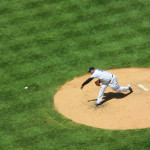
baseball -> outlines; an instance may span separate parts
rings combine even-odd
[[[26,89],[28,89],[28,87],[23,88]]]

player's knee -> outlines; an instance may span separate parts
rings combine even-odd
[[[122,92],[119,88],[117,91],[118,92]]]
[[[113,88],[114,91],[121,92],[121,89],[119,88]]]

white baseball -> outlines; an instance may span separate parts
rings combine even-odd
[[[25,89],[28,89],[28,87],[25,87]]]

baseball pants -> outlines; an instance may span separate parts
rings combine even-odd
[[[118,81],[117,82],[117,78],[114,74],[110,82],[111,83],[104,84],[106,83],[102,83],[100,91],[98,97],[97,102],[99,105],[102,101],[102,97],[103,99],[105,89],[109,86],[115,91],[120,92],[125,92],[130,89],[129,88],[128,86],[124,87],[120,87]]]

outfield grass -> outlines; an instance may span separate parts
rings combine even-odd
[[[81,1],[77,0],[22,0],[0,0],[0,92],[0,150],[20,150],[37,149],[41,150],[50,149],[66,149],[70,150],[79,149],[86,149],[119,150],[123,149],[142,150],[150,149],[150,129],[132,130],[123,131],[98,129],[77,124],[59,114],[54,108],[53,99],[56,90],[66,82],[77,76],[85,75],[89,67],[94,66],[97,68],[106,69],[132,67],[150,67],[150,0],[128,0],[124,1],[118,0],[113,1],[111,0],[85,0]],[[25,85],[29,87],[27,90],[24,89]]]

